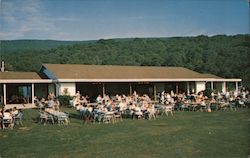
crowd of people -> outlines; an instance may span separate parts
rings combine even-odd
[[[89,101],[88,96],[81,96],[79,90],[71,102],[72,106],[75,107],[79,111],[88,111],[92,113],[96,111],[103,111],[101,112],[114,111],[119,112],[123,115],[129,114],[132,118],[140,116],[147,119],[149,112],[153,111],[156,115],[162,112],[158,109],[163,109],[163,112],[165,107],[172,107],[173,110],[178,110],[201,111],[206,111],[211,112],[212,108],[217,110],[221,108],[226,108],[223,106],[247,106],[243,103],[249,100],[249,92],[245,89],[243,89],[235,94],[235,91],[219,92],[212,91],[210,94],[205,95],[205,91],[198,92],[197,94],[193,93],[189,95],[185,93],[174,93],[174,91],[167,92],[163,91],[156,96],[156,100],[151,100],[151,98],[146,94],[139,96],[136,91],[131,95],[119,95],[111,96],[106,94],[102,96],[103,95],[98,95],[96,99],[96,105],[90,104]],[[214,105],[217,108],[213,108]]]
[[[36,97],[35,98],[35,102],[36,106],[40,108],[40,109],[43,108],[51,108],[55,110],[59,110],[60,108],[60,103],[58,99],[52,91],[48,96],[47,99],[43,98],[40,98],[40,99]]]
[[[86,110],[94,114],[100,112],[98,113],[113,112],[118,113],[122,115],[126,114],[131,116],[132,118],[149,117],[149,113],[154,109],[154,103],[150,98],[148,95],[144,94],[143,96],[139,96],[136,92],[136,91],[131,95],[128,96],[124,95],[120,95],[118,94],[114,96],[107,95],[101,96],[103,95],[98,95],[96,99],[96,104],[90,104],[87,96],[81,96],[79,91],[78,91],[72,101],[72,105],[79,111],[83,111],[86,112]]]
[[[112,112],[116,115],[125,116],[133,118],[140,118],[149,119],[154,118],[158,114],[164,113],[164,109],[178,110],[185,111],[183,110],[196,111],[206,111],[211,112],[212,106],[216,104],[216,110],[222,108],[221,103],[223,103],[223,106],[228,106],[249,107],[250,97],[249,91],[243,88],[239,91],[233,91],[219,92],[211,91],[210,95],[207,92],[203,91],[197,93],[192,93],[188,95],[184,92],[185,93],[174,93],[174,91],[167,92],[163,91],[156,96],[153,100],[146,94],[138,95],[136,91],[133,92],[132,95],[117,94],[113,96],[106,94],[103,95],[99,94],[96,99],[94,103],[90,103],[89,96],[87,95],[81,95],[79,90],[70,102],[73,107],[83,115],[87,114],[94,119],[96,119],[95,116],[102,115],[108,112]],[[47,99],[43,98],[35,98],[35,103],[40,109],[41,114],[49,112],[44,109],[48,109],[59,112],[60,107],[60,103],[58,99],[52,91],[48,96]],[[15,107],[11,109],[6,110],[4,105],[0,112],[1,128],[12,126],[16,117],[23,112]],[[5,118],[9,118],[10,122],[4,122]]]
[[[14,125],[18,124],[22,125],[22,120],[21,120],[23,115],[23,111],[20,109],[16,109],[18,108],[14,107],[10,109],[6,109],[5,106],[1,106],[3,107],[0,110],[0,117],[1,129],[10,128],[12,129],[14,126]]]

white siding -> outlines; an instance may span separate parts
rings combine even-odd
[[[63,95],[65,90],[66,88],[70,96],[74,96],[76,93],[76,84],[74,83],[61,83],[58,85],[59,91],[59,95]]]
[[[206,89],[206,82],[196,82],[196,93],[197,93]]]

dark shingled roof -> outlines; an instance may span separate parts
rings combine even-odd
[[[214,76],[206,75],[196,72],[186,68],[180,67],[167,67],[145,66],[129,66],[107,65],[88,65],[68,64],[43,64],[43,68],[44,67],[54,74],[58,79],[181,79],[186,78],[184,79],[197,78],[214,78]]]
[[[41,77],[35,72],[0,72],[0,81],[1,79],[4,80],[11,80],[26,79],[41,79]]]

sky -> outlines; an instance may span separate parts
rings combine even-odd
[[[92,40],[116,38],[166,37],[181,36],[189,36],[206,35],[211,36],[219,34],[233,35],[238,34],[249,34],[249,9],[248,0],[0,0],[1,4],[0,17],[0,40],[30,39],[72,40]]]

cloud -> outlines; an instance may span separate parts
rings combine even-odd
[[[40,0],[29,0],[15,1],[11,1],[3,0],[2,5],[2,19],[0,22],[2,25],[0,32],[0,38],[7,40],[16,39],[33,38],[40,39],[44,38],[49,39],[60,39],[65,36],[69,37],[69,34],[60,31],[55,22],[74,22],[79,20],[73,17],[52,17],[47,14],[45,9],[44,9]]]
[[[73,17],[56,17],[58,18],[53,18],[50,20],[57,21],[70,22],[75,22],[80,21],[80,19]]]
[[[155,19],[159,19],[157,20],[162,19],[162,17],[156,16],[129,16],[131,17],[126,17],[119,19],[122,20],[130,20],[128,21],[133,20],[146,20],[151,19],[149,20]]]

